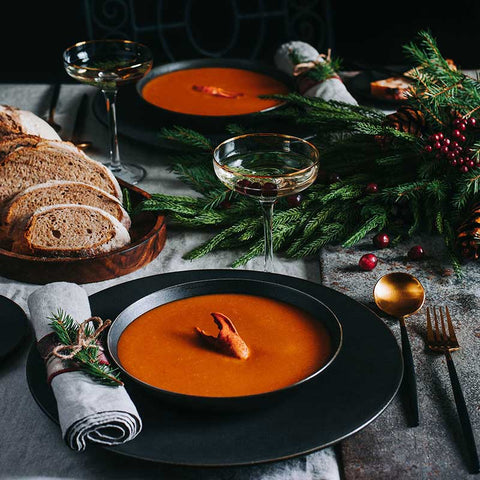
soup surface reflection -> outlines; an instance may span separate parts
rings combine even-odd
[[[331,351],[330,335],[322,322],[298,308],[282,302],[258,296],[239,294],[213,294],[182,299],[157,307],[135,319],[123,332],[118,342],[118,356],[123,368],[139,380],[162,389],[184,394],[214,397],[240,396],[267,392],[291,385],[311,375],[328,361]],[[211,312],[222,312],[232,320],[238,332],[250,349],[250,357],[243,360],[217,352],[203,341],[195,330],[197,326],[216,338],[219,331],[211,316]]]

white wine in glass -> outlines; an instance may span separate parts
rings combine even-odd
[[[309,187],[315,180],[318,174],[319,152],[314,145],[303,139],[287,135],[272,133],[255,133],[230,138],[222,143],[215,149],[213,162],[215,172],[220,181],[230,189],[259,201],[263,212],[265,253],[264,262],[264,271],[273,271],[273,220],[274,204],[279,197],[295,194]]]
[[[70,76],[80,82],[98,87],[103,93],[105,99],[108,119],[110,140],[109,161],[106,165],[116,176],[129,183],[136,184],[145,176],[145,170],[141,166],[121,162],[118,143],[116,109],[116,100],[118,88],[123,85],[134,83],[139,80],[151,70],[153,63],[153,55],[149,48],[141,43],[120,39],[105,39],[79,42],[65,50],[63,54],[64,68]]]

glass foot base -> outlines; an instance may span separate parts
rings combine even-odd
[[[121,179],[126,182],[134,185],[144,178],[146,174],[145,168],[133,164],[123,163],[119,166],[113,166],[109,162],[103,165],[105,165],[116,177]]]

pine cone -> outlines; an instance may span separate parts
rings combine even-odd
[[[418,136],[422,136],[421,135],[425,126],[425,119],[423,113],[420,111],[408,106],[401,106],[397,112],[387,115],[384,121],[384,125],[390,126],[400,131]]]
[[[458,228],[456,242],[457,249],[462,258],[466,261],[473,261],[478,259],[480,255],[480,203],[476,203],[472,209],[471,213],[466,221]]]

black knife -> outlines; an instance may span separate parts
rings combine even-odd
[[[70,141],[76,145],[78,149],[85,150],[91,146],[91,142],[82,139],[82,135],[88,113],[88,94],[83,94],[83,95],[78,108],[72,132],[71,140]]]
[[[61,130],[61,126],[54,121],[55,111],[59,96],[61,87],[61,83],[54,83],[53,89],[50,101],[49,111],[47,121],[51,127],[55,129],[57,132]]]

